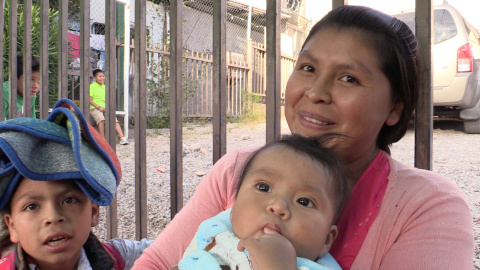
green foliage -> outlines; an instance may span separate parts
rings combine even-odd
[[[229,117],[228,121],[235,123],[256,123],[260,121],[264,121],[266,117],[265,111],[264,110],[260,103],[262,96],[257,94],[249,93],[243,88],[241,92],[242,104],[243,104],[241,116],[235,118]]]
[[[51,106],[57,99],[57,87],[56,83],[58,80],[58,43],[59,28],[58,11],[50,8],[49,11],[49,35],[48,39],[49,77],[50,101]],[[32,50],[32,55],[38,59],[40,59],[40,32],[41,26],[40,19],[41,11],[39,5],[32,5],[32,42],[28,48]],[[9,17],[10,13],[10,8],[9,1],[5,1],[5,21],[3,35],[4,44],[3,67],[4,74],[8,75],[8,58],[10,54],[10,49],[9,45],[10,37],[9,33],[10,25]],[[17,54],[25,55],[23,46],[24,42],[24,8],[23,4],[18,4],[17,7]],[[5,76],[6,81],[9,76]]]
[[[147,62],[148,67],[147,86],[148,91],[147,104],[150,107],[151,111],[158,111],[157,115],[161,117],[165,117],[170,115],[170,80],[169,71],[170,67],[167,61],[167,57],[159,55],[161,58],[157,60],[151,60]],[[191,96],[197,91],[199,81],[193,78],[201,78],[201,71],[198,71],[199,74],[187,76],[184,72],[182,77],[183,99],[183,103],[184,105]],[[186,65],[186,61],[184,57],[183,61],[184,69]]]
[[[68,0],[68,18],[71,20],[76,21],[80,21],[80,1],[82,0]],[[60,10],[60,1],[49,1],[49,5],[51,9],[56,10]],[[34,0],[34,2],[39,2],[39,0]],[[64,1],[66,0],[61,0]]]
[[[167,117],[148,116],[147,117],[147,129],[154,129],[167,128],[169,127],[170,119]]]

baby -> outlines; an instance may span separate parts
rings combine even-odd
[[[339,216],[344,202],[348,195],[348,184],[342,160],[327,146],[333,140],[344,139],[340,135],[328,134],[318,138],[305,138],[298,135],[284,136],[279,140],[266,145],[253,154],[245,167],[237,187],[236,201],[231,209],[225,211],[201,224],[192,242],[178,266],[179,269],[265,269],[341,269],[328,252],[338,233],[335,223]]]

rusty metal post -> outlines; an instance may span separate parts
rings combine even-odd
[[[171,219],[175,216],[183,206],[183,132],[182,128],[183,124],[183,108],[182,65],[183,15],[183,0],[171,1],[170,12],[170,57],[169,61],[170,67],[170,170],[171,168],[170,179],[171,207]]]
[[[421,84],[418,103],[415,109],[415,166],[424,169],[432,169],[433,126],[433,98],[432,91],[433,87],[432,68],[432,53],[431,49],[433,28],[432,26],[433,19],[432,12],[433,14],[432,0],[416,0],[416,33],[419,44],[422,65],[421,70]]]
[[[226,152],[226,97],[227,93],[226,76],[226,5],[226,1],[213,1],[213,115],[212,119],[213,123],[213,163],[216,163]]]
[[[4,21],[5,17],[4,8],[5,2],[4,0],[0,0],[0,6],[3,8],[0,8],[0,29],[4,29]],[[0,73],[0,92],[3,95],[4,88],[3,87],[4,78],[3,67]],[[0,54],[3,58],[4,52],[4,45],[5,47],[4,38],[0,39]],[[3,102],[0,102],[0,121],[4,121],[3,113],[4,109]]]
[[[68,77],[67,73],[68,57],[68,1],[60,1],[59,4],[59,25],[60,23],[59,32],[59,39],[58,44],[59,48],[58,53],[58,70],[59,74],[58,79],[58,99],[67,98],[68,92]]]
[[[147,191],[146,180],[147,176],[146,171],[146,110],[147,100],[146,77],[147,68],[146,57],[146,0],[136,0],[135,3],[135,81],[135,111],[134,115],[135,123],[135,187],[136,213],[136,239],[147,238]]]
[[[23,34],[24,38],[23,43],[23,111],[23,116],[27,117],[31,117],[33,112],[32,113],[31,102],[32,92],[31,94],[32,84],[31,80],[32,74],[32,53],[31,49],[32,39],[32,0],[24,0],[24,9],[23,14],[24,30]]]
[[[280,28],[281,30],[280,23],[281,16],[280,1],[278,0],[267,0],[266,17],[267,28],[266,57],[267,65],[266,78],[266,142],[268,143],[277,139],[280,137],[280,120],[281,112],[280,110],[281,102],[280,98],[281,94],[281,80],[280,73],[281,65]]]
[[[115,127],[116,123],[115,119],[116,105],[116,45],[115,41],[116,27],[116,0],[106,0],[106,15],[105,19],[107,32],[105,30],[106,38],[105,46],[106,44],[106,55],[105,59],[106,65],[105,76],[106,74],[106,111],[105,116],[106,120],[105,125],[105,134],[107,141],[114,151],[116,151],[116,131]],[[117,237],[118,234],[117,229],[117,199],[115,197],[111,204],[107,208],[107,219],[106,217],[107,225],[107,239],[111,239]]]
[[[49,44],[48,42],[49,32],[49,0],[41,0],[40,4],[40,8],[41,15],[40,22],[41,26],[40,33],[40,84],[39,103],[40,119],[44,119],[48,116],[49,102],[49,72],[48,74],[49,60],[48,48]]]
[[[9,21],[9,27],[10,25],[9,34],[10,38],[9,43],[9,105],[10,103],[8,117],[10,119],[17,117],[17,106],[16,108],[17,99],[17,39],[18,32],[17,25],[17,18],[18,14],[16,8],[10,8],[17,6],[17,0],[10,0]]]
[[[91,69],[90,66],[90,7],[90,1],[80,1],[80,67],[80,108],[88,122],[90,118],[90,99],[89,90]]]
[[[332,9],[333,9],[340,6],[344,5],[348,5],[348,0],[332,0]]]

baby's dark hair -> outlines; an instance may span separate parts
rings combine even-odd
[[[100,73],[104,73],[103,70],[99,69],[95,69],[93,72],[93,77],[95,77]]]
[[[336,223],[339,217],[344,204],[348,197],[349,193],[349,187],[346,172],[346,167],[345,163],[334,151],[329,145],[335,140],[343,139],[347,139],[347,136],[334,133],[330,133],[315,137],[305,137],[296,134],[288,135],[284,135],[279,139],[264,146],[252,154],[244,168],[239,181],[237,184],[237,196],[246,175],[259,153],[275,147],[285,147],[293,150],[299,153],[306,155],[316,162],[322,164],[332,180],[330,186],[330,198],[333,202],[335,214],[334,216],[333,223]]]
[[[16,58],[17,64],[17,79],[21,76],[22,76],[24,72],[23,67],[23,56],[21,55],[17,55],[17,60]],[[40,70],[40,64],[38,60],[34,57],[32,57],[31,60],[31,71],[34,72],[39,72]]]

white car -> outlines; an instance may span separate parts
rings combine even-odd
[[[434,33],[432,45],[433,69],[433,95],[434,115],[439,117],[463,119],[465,132],[479,134],[480,130],[480,50],[479,32],[469,23],[465,20],[455,8],[447,4],[435,6],[433,11],[434,21],[433,29]],[[414,9],[391,14],[393,16],[403,21],[415,32],[415,18]]]

